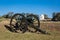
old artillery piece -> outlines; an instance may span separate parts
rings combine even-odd
[[[17,32],[25,33],[26,31],[33,32],[37,32],[38,31],[44,34],[47,34],[47,32],[40,29],[40,24],[39,17],[37,15],[31,14],[21,14],[17,13],[13,15],[10,21],[10,26],[13,32]],[[18,30],[19,30],[20,31],[18,31]]]

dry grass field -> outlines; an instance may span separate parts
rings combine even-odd
[[[41,34],[40,32],[40,34],[27,32],[23,34],[10,32],[10,31],[5,28],[5,25],[9,25],[9,20],[7,19],[0,19],[3,21],[0,21],[0,40],[60,40],[60,22],[41,22],[40,26],[42,30],[45,30],[51,34],[49,35],[45,34]]]

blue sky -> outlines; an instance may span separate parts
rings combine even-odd
[[[8,12],[21,13],[23,12],[28,13],[32,13],[40,15],[41,14],[47,14],[49,16],[47,17],[52,17],[52,13],[55,12],[60,12],[60,0],[0,0],[0,15],[3,15],[8,13]]]

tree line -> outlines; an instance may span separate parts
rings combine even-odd
[[[54,13],[56,12],[52,13],[52,17],[51,20],[54,21],[60,21],[60,12],[56,13]],[[14,12],[8,12],[8,13],[3,15],[2,17],[7,18],[11,18],[14,14]],[[45,19],[48,19],[49,18],[47,14],[44,14]],[[21,14],[25,15],[25,13],[23,13]],[[27,16],[29,13],[26,13]],[[33,13],[32,12],[32,14],[33,14]],[[37,16],[38,16],[38,15],[37,14]]]

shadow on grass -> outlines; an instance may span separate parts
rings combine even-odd
[[[13,32],[10,26],[8,25],[4,25],[6,29],[10,31],[11,32]]]
[[[5,25],[5,28],[9,30],[11,32],[19,33],[18,32],[14,30],[15,31],[12,31],[11,27],[9,25]],[[50,35],[51,34],[47,32],[47,33],[44,31],[40,30],[40,33],[37,33],[38,34],[43,33],[41,34],[46,34]],[[30,30],[28,30],[28,32],[35,33],[37,32],[34,32]]]
[[[14,32],[19,33],[15,30],[11,30],[13,29],[9,26],[11,25],[4,25],[5,28],[11,32]],[[32,33],[36,33],[32,31],[27,29],[25,32],[27,31]],[[17,28],[16,26],[15,28]]]

